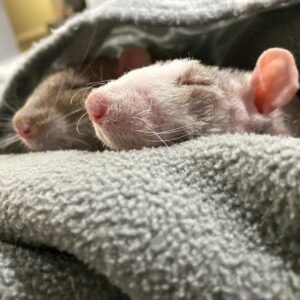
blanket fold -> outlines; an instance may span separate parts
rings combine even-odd
[[[18,244],[19,245],[0,242],[0,291],[1,299],[71,299],[89,299],[93,300],[99,299],[107,300],[111,299],[122,300],[129,300],[126,296],[120,292],[120,290],[112,286],[104,276],[96,275],[69,255],[45,248],[34,248]]]
[[[97,273],[105,275],[133,299],[297,299],[300,294],[300,277],[295,269],[299,246],[297,238],[300,191],[297,184],[300,174],[299,151],[300,145],[298,140],[260,136],[240,136],[236,135],[203,138],[167,148],[150,149],[141,151],[92,153],[72,151],[8,156],[2,157],[1,198],[1,211],[6,213],[0,215],[1,236],[9,240],[16,240],[37,245],[49,246],[72,254],[91,268]]]

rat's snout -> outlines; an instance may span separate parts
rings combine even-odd
[[[141,91],[132,87],[111,85],[96,89],[90,93],[86,101],[86,108],[90,118],[94,125],[95,132],[98,138],[107,146],[112,149],[139,149],[149,142],[146,140],[153,140],[153,133],[150,129],[156,130],[158,128],[156,122],[155,106],[144,91]]]
[[[13,118],[13,123],[15,130],[19,136],[25,139],[26,139],[32,136],[34,132],[34,127],[32,123],[29,119],[20,116],[17,116]]]
[[[88,96],[86,103],[86,107],[90,120],[94,123],[100,123],[102,120],[107,110],[110,101],[104,96],[99,93],[93,93]]]
[[[12,121],[14,129],[20,138],[20,139],[29,149],[34,150],[55,150],[61,148],[60,141],[61,137],[67,136],[67,129],[69,125],[66,120],[64,116],[55,111],[49,108],[43,111],[36,109],[35,110],[21,109],[15,114]]]

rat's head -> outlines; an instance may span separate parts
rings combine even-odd
[[[274,124],[273,119],[280,116],[276,111],[273,115],[271,112],[284,105],[292,99],[298,88],[298,74],[293,56],[286,50],[274,48],[266,51],[259,58],[255,69],[252,73],[206,66],[194,60],[183,59],[160,63],[132,71],[118,79],[92,91],[87,98],[86,107],[90,118],[94,125],[97,136],[109,147],[113,149],[129,149],[168,144],[195,136],[228,132],[253,132],[277,134],[285,133],[281,120]]]
[[[193,60],[175,60],[156,64],[130,72],[117,80],[92,91],[89,95],[86,103],[86,107],[98,137],[109,147],[115,149],[122,149],[141,148],[145,146],[155,146],[164,143],[169,144],[172,140],[183,138],[189,128],[185,125],[194,123],[193,115],[198,108],[189,100],[194,97],[200,97],[206,100],[207,106],[212,105],[212,100],[219,91],[214,92],[211,87],[215,70],[204,66]],[[193,77],[198,74],[202,74],[196,83]]]
[[[49,76],[38,86],[27,100],[24,106],[16,112],[13,118],[13,126],[21,141],[31,150],[51,150],[75,148],[78,149],[86,149],[91,148],[96,142],[91,126],[86,118],[79,119],[84,115],[83,105],[85,96],[88,92],[84,88],[89,82],[87,78],[76,73],[74,69],[68,69]]]

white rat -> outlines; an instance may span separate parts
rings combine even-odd
[[[252,132],[262,134],[296,136],[296,131],[292,127],[281,108],[293,99],[299,87],[299,79],[294,57],[289,51],[279,48],[271,48],[261,54],[257,61],[256,66],[252,72],[247,72],[231,69],[220,69],[216,67],[206,66],[195,60],[181,59],[159,63],[129,72],[118,79],[93,90],[89,95],[86,102],[86,109],[93,124],[98,138],[107,146],[113,149],[139,149],[146,146],[168,145],[172,143],[204,135],[228,133],[248,133]]]

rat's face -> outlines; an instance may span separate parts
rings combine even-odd
[[[88,97],[86,103],[87,112],[94,125],[97,136],[109,147],[113,149],[136,149],[148,146],[166,145],[196,136],[218,133],[248,132],[290,135],[291,131],[286,124],[282,113],[278,108],[284,106],[293,98],[299,87],[298,72],[294,57],[288,50],[277,48],[271,48],[264,52],[258,59],[255,69],[251,73],[230,69],[222,69],[206,66],[196,61],[186,59],[178,60],[157,64],[133,71],[106,85],[93,90]]]
[[[287,125],[280,109],[292,100],[299,87],[299,79],[298,72],[294,57],[289,51],[279,48],[271,48],[262,53],[252,73],[229,69],[220,69],[203,65],[197,61],[183,59],[150,66],[132,71],[113,82],[92,91],[87,99],[86,106],[89,116],[94,125],[97,136],[109,147],[113,149],[125,149],[140,148],[147,146],[165,145],[197,136],[219,133],[247,132],[264,133],[276,135],[292,135],[292,129]]]
[[[92,91],[88,97],[86,105],[90,118],[94,125],[97,136],[109,147],[113,149],[137,149],[148,146],[166,145],[204,134],[230,131],[230,118],[226,118],[227,111],[241,108],[241,115],[246,114],[242,103],[232,101],[233,105],[228,105],[226,99],[231,98],[237,98],[234,88],[239,88],[239,81],[237,86],[228,86],[231,82],[227,79],[227,83],[223,85],[224,75],[216,68],[205,66],[196,61],[185,59],[161,63],[133,71],[106,85]],[[240,75],[239,80],[245,77]]]
[[[88,83],[85,78],[75,74],[73,70],[67,70],[51,75],[39,85],[21,109],[17,111],[13,118],[13,126],[21,141],[31,150],[39,151],[44,150],[73,149],[89,149],[100,143],[96,139],[89,121],[85,114],[83,103],[87,92],[85,88]]]

